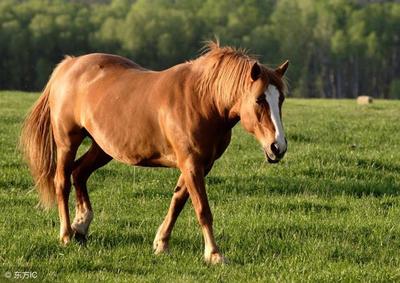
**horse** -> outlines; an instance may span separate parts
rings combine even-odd
[[[95,53],[76,57],[66,56],[53,71],[45,88],[27,116],[22,128],[20,143],[39,194],[41,203],[46,209],[57,203],[60,222],[60,242],[66,246],[73,238],[85,240],[93,217],[93,212],[87,189],[87,180],[92,173],[113,159],[133,166],[167,167],[180,169],[180,173],[167,214],[158,229],[153,244],[155,255],[167,251],[171,232],[179,214],[190,196],[204,239],[204,258],[206,262],[214,264],[226,262],[217,245],[213,233],[213,219],[207,197],[204,178],[231,142],[231,129],[240,121],[245,130],[256,137],[261,145],[267,160],[274,164],[283,158],[287,148],[281,117],[281,110],[286,90],[284,75],[288,67],[288,60],[274,70],[262,64],[245,50],[227,46],[221,47],[218,42],[208,42],[206,50],[193,60],[182,63],[161,71],[149,70],[123,57],[109,54]],[[76,190],[76,212],[74,220],[70,223],[68,201],[72,183]],[[87,136],[91,141],[91,146],[80,158],[76,159],[77,149]]]

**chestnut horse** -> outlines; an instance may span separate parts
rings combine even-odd
[[[243,51],[210,42],[205,53],[196,59],[159,72],[148,70],[125,58],[106,54],[91,54],[78,57],[67,57],[56,67],[42,94],[25,120],[21,138],[21,144],[44,206],[50,207],[53,202],[57,201],[60,221],[60,241],[66,245],[74,234],[77,239],[85,239],[93,216],[86,184],[90,174],[113,159],[132,165],[174,167],[181,171],[168,212],[157,232],[153,246],[156,254],[166,251],[173,226],[186,201],[190,197],[204,236],[206,261],[212,263],[223,263],[224,259],[217,246],[213,233],[212,216],[207,198],[204,179],[216,160],[222,155],[230,142],[232,128],[240,120],[244,128],[256,137],[261,144],[269,163],[278,162],[285,154],[287,147],[281,120],[281,107],[284,100],[285,85],[282,78],[288,66],[287,61],[275,70],[269,69]],[[76,193],[76,214],[71,226],[68,205],[71,182],[71,174]],[[78,147],[86,136],[92,140],[91,147],[83,156],[75,160]]]

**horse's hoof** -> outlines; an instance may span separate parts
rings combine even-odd
[[[160,254],[167,253],[169,249],[168,244],[168,242],[159,240],[155,240],[153,243],[153,248],[154,254],[158,255]]]
[[[76,221],[76,220],[72,223],[71,227],[74,233],[77,234],[77,233],[82,235],[86,235],[88,234],[89,226],[90,222]]]
[[[60,241],[61,245],[66,246],[70,243],[71,238],[69,234],[65,234],[67,235],[64,235],[60,237]]]
[[[222,265],[227,264],[227,260],[226,259],[222,254],[218,253],[213,253],[209,255],[204,256],[206,257],[205,258],[206,263],[214,265]]]
[[[87,236],[78,232],[75,231],[74,237],[77,242],[82,245],[86,244],[87,240]]]

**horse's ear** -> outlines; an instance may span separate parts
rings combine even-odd
[[[283,77],[289,65],[289,61],[287,60],[277,68],[276,67],[275,71],[280,77]]]
[[[255,62],[252,67],[251,70],[251,78],[254,82],[255,81],[259,78],[260,78],[261,74],[261,69],[258,63],[256,62]]]

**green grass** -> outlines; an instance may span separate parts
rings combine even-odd
[[[284,121],[289,147],[285,160],[276,165],[266,164],[258,143],[239,126],[235,127],[232,143],[225,154],[216,164],[207,179],[208,193],[214,217],[214,224],[217,242],[231,264],[224,266],[209,266],[203,263],[203,241],[192,207],[189,202],[179,219],[172,235],[170,255],[156,256],[152,254],[153,237],[167,210],[178,172],[172,169],[135,168],[113,162],[95,173],[89,181],[89,189],[95,215],[86,247],[73,243],[67,247],[61,247],[58,242],[58,216],[55,209],[47,212],[36,208],[37,198],[29,173],[16,148],[21,122],[27,110],[37,98],[36,94],[16,92],[0,92],[0,282],[5,281],[4,272],[28,271],[37,272],[38,281],[89,282],[101,281],[116,282],[215,282],[352,281],[400,281],[400,101],[375,101],[372,105],[359,106],[352,100],[310,100],[288,99],[284,106]],[[70,208],[73,213],[74,197],[71,193]]]

